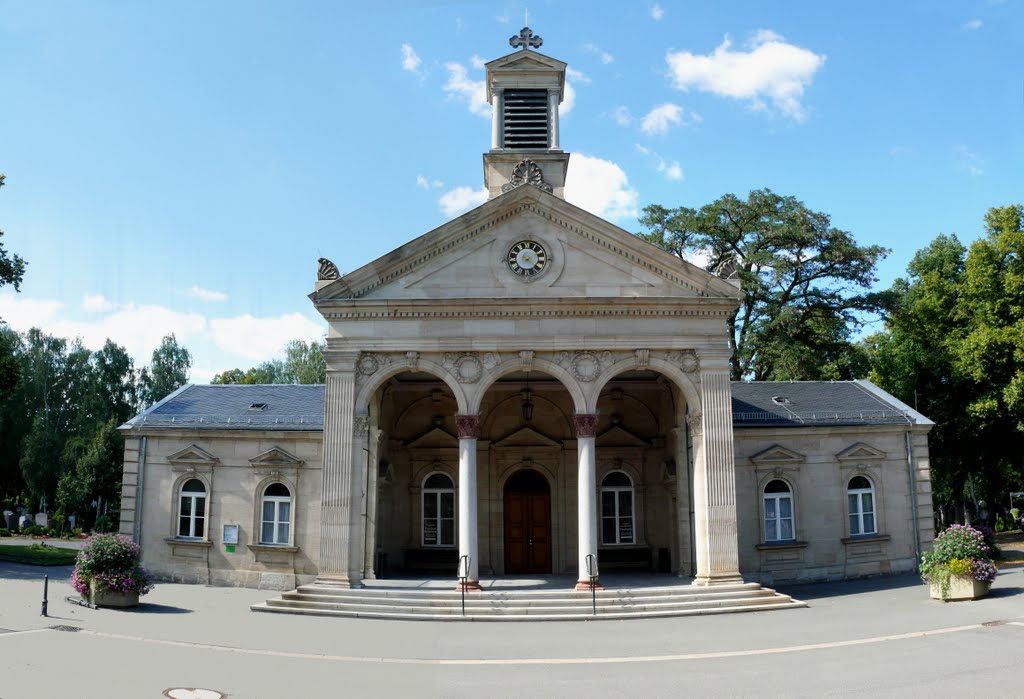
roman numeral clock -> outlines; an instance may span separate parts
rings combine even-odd
[[[523,240],[512,245],[507,253],[506,262],[509,270],[520,277],[528,280],[542,273],[546,267],[548,260],[548,254],[543,245],[535,241],[529,240]]]

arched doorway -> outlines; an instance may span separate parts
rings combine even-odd
[[[551,501],[550,486],[542,474],[532,469],[523,469],[512,475],[504,486],[504,530],[505,574],[537,574],[550,573],[552,564],[551,541]]]

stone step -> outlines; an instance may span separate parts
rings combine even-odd
[[[392,595],[387,596],[367,594],[362,590],[347,590],[345,594],[306,587],[294,592],[283,593],[282,600],[313,601],[325,603],[337,602],[347,604],[379,604],[391,606],[431,606],[439,608],[462,606],[461,595],[432,596]],[[769,599],[778,597],[771,589],[752,589],[694,593],[686,592],[650,594],[646,591],[620,591],[616,594],[606,594],[597,597],[598,605],[631,605],[690,602],[699,604],[703,601],[709,603],[720,600],[764,598]],[[519,605],[532,607],[581,605],[591,607],[590,593],[562,593],[558,595],[512,594],[467,593],[465,603],[467,608],[496,608]]]
[[[468,609],[465,617],[458,613],[438,613],[436,609],[425,613],[410,613],[403,611],[387,611],[360,609],[342,609],[307,607],[283,607],[262,603],[252,606],[252,610],[258,612],[283,613],[346,618],[362,618],[404,620],[453,621],[559,621],[608,620],[638,618],[653,618],[691,616],[730,613],[768,611],[806,607],[805,603],[786,598],[771,604],[758,603],[732,606],[660,609],[654,611],[637,609],[600,612],[596,617],[591,613],[577,611],[570,613],[545,612],[540,610],[533,614],[512,613],[508,614],[479,613],[471,614]]]
[[[433,589],[429,590],[396,587],[392,588],[345,588],[316,583],[308,585],[301,586],[294,592],[327,595],[348,596],[354,593],[369,597],[402,598],[461,599],[461,593],[454,590]],[[613,587],[596,590],[597,599],[609,597],[617,598],[629,594],[639,594],[651,596],[663,595],[674,596],[681,594],[696,595],[715,595],[727,592],[770,590],[755,583],[739,583],[704,587],[683,585],[650,587],[622,588]],[[512,597],[523,595],[542,598],[558,598],[570,596],[584,596],[590,600],[591,591],[578,591],[568,588],[560,589],[526,590],[504,589],[485,589],[480,592],[467,593],[467,601],[471,596]]]

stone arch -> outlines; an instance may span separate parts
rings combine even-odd
[[[561,421],[561,427],[571,440],[574,436],[573,431],[573,416],[566,413],[558,403],[532,391],[532,399],[535,403],[541,401],[551,406]],[[491,434],[493,423],[500,413],[500,407],[509,402],[517,402],[521,400],[518,394],[513,396],[509,396],[496,402],[487,415],[482,416],[481,427],[481,434]],[[550,430],[539,430],[548,437],[561,439],[561,437],[552,434]]]
[[[561,366],[551,361],[535,356],[528,370],[546,373],[559,381],[568,392],[577,413],[583,412],[587,402],[584,394],[575,378]],[[473,392],[469,400],[470,414],[478,414],[483,398],[487,392],[496,382],[504,376],[517,371],[524,371],[528,368],[517,358],[504,361],[499,364],[486,375],[489,382],[480,384],[478,389]]]
[[[675,365],[663,359],[651,357],[647,363],[646,367],[659,372],[671,380],[683,394],[686,401],[688,410],[691,414],[701,412],[701,403],[699,390],[692,378]],[[597,402],[605,385],[620,373],[639,368],[635,358],[631,357],[616,362],[603,371],[596,381],[592,392],[585,404],[585,412],[597,412]]]
[[[415,362],[406,358],[397,358],[367,378],[366,383],[357,390],[354,412],[358,414],[369,414],[370,399],[385,381],[396,375],[405,371],[422,371],[430,374],[447,385],[454,395],[459,414],[476,414],[468,412],[469,400],[463,388],[442,365],[431,360],[420,357]],[[479,406],[479,400],[475,405]]]

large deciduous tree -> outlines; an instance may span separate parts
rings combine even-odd
[[[326,364],[323,353],[326,347],[324,341],[308,343],[300,339],[293,339],[285,347],[286,356],[284,360],[269,360],[245,371],[236,368],[218,374],[211,380],[211,384],[311,384],[326,383]]]
[[[140,398],[143,406],[151,406],[185,384],[192,364],[192,357],[187,349],[179,345],[173,332],[163,338],[160,345],[153,353],[150,367],[142,369],[140,380]]]
[[[766,189],[752,191],[745,201],[730,193],[699,209],[683,207],[671,209],[656,205],[645,207],[641,223],[648,231],[638,236],[685,259],[706,258],[708,270],[739,278],[743,294],[738,311],[729,318],[730,344],[733,353],[731,371],[733,380],[846,379],[866,370],[865,360],[852,341],[853,333],[862,326],[863,314],[876,314],[885,309],[889,296],[868,291],[875,280],[875,266],[889,251],[879,246],[859,246],[849,232],[832,227],[829,215],[811,210],[792,196],[780,196]]]
[[[21,257],[15,254],[8,254],[0,242],[0,286],[8,285],[12,285],[16,290],[20,290],[20,284],[23,278],[26,263]],[[4,186],[5,180],[5,176],[0,173],[0,189]],[[3,235],[3,231],[0,229],[0,239]]]

